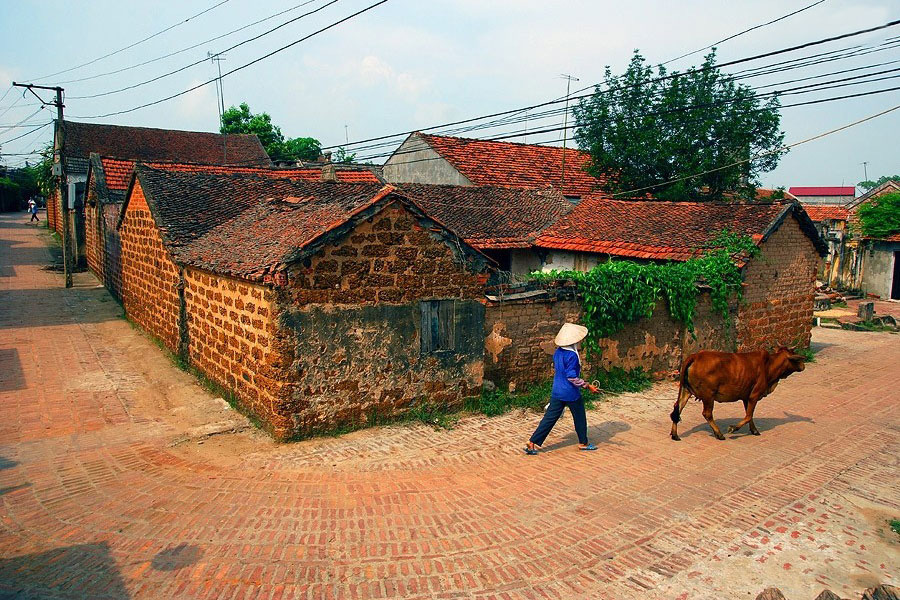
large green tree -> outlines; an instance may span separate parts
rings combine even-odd
[[[682,73],[668,73],[662,65],[654,70],[637,50],[627,69],[622,75],[614,75],[607,66],[603,82],[595,87],[595,93],[580,100],[574,110],[576,125],[575,138],[581,148],[592,155],[591,173],[608,177],[607,190],[619,193],[650,188],[633,195],[651,194],[661,199],[678,200],[716,200],[735,195],[754,199],[759,174],[774,169],[784,152],[781,148],[784,137],[781,129],[778,98],[760,99],[751,88],[739,84],[729,75],[716,68],[715,50],[708,54],[700,68],[693,67]]]
[[[866,237],[879,238],[884,238],[900,232],[900,191],[875,197],[863,203],[857,210],[863,233]]]
[[[867,191],[868,191],[877,187],[891,180],[895,181],[900,182],[900,175],[891,175],[889,176],[883,176],[874,181],[870,180],[863,181],[858,183],[857,186]]]
[[[266,113],[252,114],[248,103],[241,103],[239,107],[232,106],[224,112],[220,129],[220,133],[237,133],[256,134],[269,156],[273,160],[297,160],[314,161],[321,155],[321,145],[319,141],[310,137],[285,138],[279,126],[273,124],[270,115]]]

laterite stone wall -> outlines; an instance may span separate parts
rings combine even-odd
[[[459,260],[452,247],[418,224],[414,217],[401,205],[392,205],[290,273],[284,301],[287,309],[281,319],[294,341],[292,376],[296,375],[298,384],[288,408],[293,417],[295,433],[300,434],[397,416],[420,402],[456,406],[467,396],[478,394],[482,383],[484,308],[480,301],[487,275],[473,272]],[[452,352],[423,353],[421,345],[422,310],[421,299],[453,299],[452,322],[456,346]]]
[[[122,258],[122,299],[127,316],[143,329],[161,340],[172,353],[179,353],[180,327],[179,270],[164,247],[157,227],[150,212],[139,184],[135,184],[120,230]]]
[[[292,347],[285,331],[278,328],[278,309],[272,288],[186,267],[184,295],[187,319],[188,355],[190,363],[219,385],[233,392],[244,408],[256,416],[278,438],[288,437],[294,430],[287,410],[295,376],[291,369],[293,359],[291,355]]]
[[[86,194],[85,211],[85,251],[88,267],[101,281],[105,282],[104,271],[104,259],[102,225],[102,207],[97,198],[96,189],[93,178]]]
[[[122,257],[120,232],[117,227],[121,210],[124,205],[120,202],[99,205],[99,214],[102,219],[101,234],[101,248],[103,263],[104,284],[113,296],[118,299],[122,300]]]
[[[744,297],[737,316],[737,330],[739,350],[744,351],[760,349],[772,349],[782,346],[794,347],[799,346],[806,347],[810,344],[813,316],[815,280],[820,258],[812,242],[801,230],[795,218],[789,217],[760,247],[761,255],[750,262],[745,269],[744,282]]]
[[[55,185],[54,189],[50,196],[46,202],[48,227],[52,230],[62,235],[62,230],[61,211],[59,191]]]
[[[581,323],[582,311],[581,300],[529,299],[489,303],[486,309],[484,370],[485,378],[500,386],[543,381],[553,376],[552,355],[555,350],[554,338],[565,322]],[[586,376],[593,369],[607,370],[617,367],[629,370],[640,368],[657,377],[664,377],[679,369],[684,356],[702,349],[734,350],[735,338],[733,328],[729,328],[721,315],[713,311],[708,293],[702,293],[698,301],[695,318],[695,338],[686,332],[682,324],[672,319],[664,302],[659,302],[650,318],[626,325],[620,332],[601,341],[602,354],[583,363]]]

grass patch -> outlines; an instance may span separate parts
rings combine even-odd
[[[854,323],[856,327],[865,331],[874,332],[885,332],[896,333],[895,328],[889,325],[886,325],[880,322],[870,321],[862,321]]]
[[[847,308],[848,306],[846,301],[840,301],[831,304],[831,308]]]
[[[893,532],[899,535],[900,535],[900,519],[891,519],[889,522],[890,527]]]
[[[485,391],[480,395],[466,400],[464,408],[467,412],[489,416],[497,416],[515,409],[528,409],[538,411],[542,410],[550,398],[552,382],[549,381],[537,384],[533,384],[524,388],[521,392],[509,392],[498,388],[492,391]]]
[[[613,395],[628,392],[640,392],[649,389],[653,384],[653,378],[641,368],[638,368],[628,371],[622,368],[615,367],[608,371],[597,371],[593,373],[593,381],[598,382],[600,388],[604,393]]]
[[[795,353],[803,357],[805,363],[814,363],[816,359],[815,358],[815,353],[810,346],[805,348],[796,348]]]

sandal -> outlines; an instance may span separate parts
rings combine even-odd
[[[579,450],[584,451],[594,451],[598,449],[598,447],[593,444],[589,444],[585,446],[579,446]]]

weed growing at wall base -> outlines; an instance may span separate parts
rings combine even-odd
[[[659,297],[665,298],[671,317],[682,323],[693,335],[695,310],[699,295],[698,285],[709,287],[713,308],[725,318],[727,325],[731,326],[729,299],[733,296],[740,300],[742,296],[742,275],[738,263],[759,255],[759,249],[750,237],[724,230],[706,246],[706,253],[683,262],[641,263],[629,260],[611,260],[604,262],[587,272],[569,271],[531,274],[531,279],[540,282],[570,281],[575,284],[582,298],[585,325],[590,329],[584,348],[590,353],[599,353],[601,340],[617,333],[629,323],[651,317]]]

